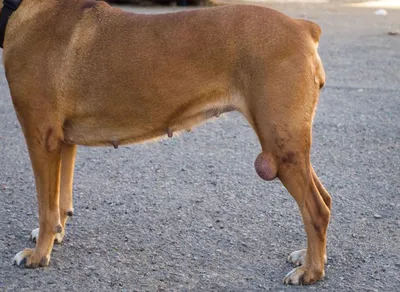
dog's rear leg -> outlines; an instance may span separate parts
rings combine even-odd
[[[298,252],[297,256],[303,256],[302,265],[292,271],[285,277],[284,282],[288,284],[310,284],[324,277],[324,265],[326,250],[326,233],[330,216],[330,196],[323,187],[313,170],[310,162],[311,136],[311,130],[312,120],[319,93],[319,84],[314,82],[307,72],[298,68],[309,68],[300,62],[296,69],[286,65],[280,68],[275,75],[270,73],[267,81],[253,80],[254,84],[246,100],[246,107],[240,109],[252,125],[260,141],[262,152],[257,158],[255,163],[256,171],[263,179],[268,180],[278,177],[296,201],[300,210],[307,235],[307,250]],[[282,75],[288,81],[282,86]],[[297,75],[292,78],[294,70]]]
[[[63,134],[61,126],[58,127],[56,121],[46,119],[42,123],[38,119],[39,115],[30,115],[36,119],[23,122],[21,124],[23,128],[31,160],[34,173],[37,193],[39,214],[39,234],[35,249],[26,249],[18,253],[14,258],[13,262],[18,265],[31,268],[35,268],[41,266],[46,266],[49,262],[54,241],[56,234],[63,232],[63,228],[60,221],[59,200],[60,180],[61,158],[61,143]]]
[[[331,209],[331,198],[329,194],[324,187],[317,176],[313,168],[312,169],[312,176],[315,184],[321,196],[329,210]],[[305,261],[307,252],[306,248],[301,250],[295,251],[290,254],[288,258],[289,261],[293,263],[297,266],[303,265]],[[325,253],[324,260],[326,264],[327,258]]]
[[[295,252],[291,254],[290,259],[293,260],[296,256],[300,256],[300,267],[293,270],[285,277],[285,283],[290,284],[307,284],[312,283],[320,279],[324,276],[324,265],[326,258],[326,231],[329,223],[330,211],[328,207],[325,203],[316,185],[312,176],[311,166],[308,155],[298,155],[298,160],[295,161],[300,165],[289,165],[281,166],[279,173],[279,178],[298,203],[307,235],[307,250]]]
[[[310,150],[311,138],[309,130],[303,131],[286,129],[282,129],[276,133],[286,133],[282,135],[278,134],[274,136],[271,131],[266,135],[261,134],[260,141],[265,141],[270,140],[270,143],[261,142],[263,151],[257,158],[255,163],[256,171],[263,179],[270,180],[277,176],[297,202],[300,210],[307,235],[307,249],[298,251],[293,253],[289,256],[289,260],[302,265],[288,273],[284,280],[285,284],[293,284],[297,285],[310,284],[324,277],[324,265],[326,258],[326,231],[328,226],[330,215],[330,196],[323,187],[312,170],[310,159]],[[286,139],[285,145],[281,147],[278,143]],[[275,147],[272,141],[277,141]]]
[[[310,161],[310,155],[311,139],[310,126],[306,126],[302,129],[296,126],[263,127],[259,127],[260,123],[256,122],[255,127],[261,142],[263,152],[257,157],[255,164],[256,171],[263,179],[268,180],[278,177],[296,201],[300,210],[307,235],[307,249],[298,251],[291,254],[289,259],[297,264],[302,265],[288,273],[284,280],[285,284],[294,284],[299,285],[306,284],[310,284],[320,279],[324,276],[324,263],[326,259],[326,231],[328,226],[330,215],[330,197],[327,191],[323,187],[313,170]],[[290,120],[287,115],[285,119]]]
[[[72,190],[74,170],[77,147],[76,145],[61,143],[61,172],[60,195],[60,221],[63,228],[62,232],[56,234],[54,242],[60,244],[64,238],[65,232],[65,226],[67,221],[69,217],[73,216],[73,201]],[[39,228],[33,229],[30,235],[30,239],[34,242],[36,242],[39,235]]]

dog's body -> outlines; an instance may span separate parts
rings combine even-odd
[[[54,240],[61,242],[67,217],[72,215],[72,182],[76,146],[118,145],[146,141],[186,129],[226,111],[239,110],[253,127],[260,140],[262,151],[255,161],[256,172],[264,179],[269,180],[278,177],[298,202],[308,236],[308,249],[293,253],[290,260],[303,265],[288,274],[284,282],[294,284],[311,283],[323,277],[327,226],[329,221],[330,198],[310,165],[311,125],[320,89],[324,82],[324,71],[316,49],[321,29],[314,23],[290,18],[270,9],[252,6],[230,6],[161,15],[139,15],[127,13],[101,2],[82,0],[25,0],[11,18],[6,31],[3,58],[13,102],[26,139],[35,175],[39,206],[40,229],[33,232],[38,244],[35,249],[27,249],[17,254],[15,263],[28,267],[48,265]]]

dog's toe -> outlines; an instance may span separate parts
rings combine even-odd
[[[324,271],[321,271],[311,270],[304,267],[297,267],[288,273],[283,280],[285,284],[290,285],[306,285],[311,284],[323,278],[324,276]]]
[[[26,263],[27,259],[26,257],[29,256],[30,252],[30,251],[34,251],[30,249],[25,249],[25,250],[18,252],[13,259],[13,265],[16,265],[20,267],[24,267]]]
[[[304,279],[305,271],[303,268],[299,267],[294,269],[287,274],[284,279],[284,283],[288,285],[303,285],[304,283]]]
[[[39,228],[35,228],[37,229],[33,229],[31,233],[29,238],[31,241],[36,243],[39,236]],[[62,241],[65,233],[64,228],[61,233],[57,233],[54,240],[54,243],[59,244],[61,244]]]

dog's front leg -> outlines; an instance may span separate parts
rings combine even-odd
[[[37,121],[33,121],[25,124],[24,131],[35,177],[39,211],[39,234],[35,249],[26,249],[18,253],[14,258],[13,262],[19,266],[34,268],[41,266],[46,266],[50,260],[50,256],[56,234],[64,232],[60,220],[59,202],[60,180],[61,156],[61,150],[62,130],[60,126],[56,128],[48,125],[55,125],[46,120],[43,124]]]
[[[56,234],[54,242],[58,244],[61,244],[65,234],[66,223],[69,217],[73,216],[73,196],[72,192],[75,161],[77,149],[77,145],[62,143],[61,148],[61,168],[60,191],[60,221],[63,228],[62,232]],[[36,228],[37,229],[33,229],[30,235],[30,239],[34,242],[36,242],[38,238],[40,229]]]

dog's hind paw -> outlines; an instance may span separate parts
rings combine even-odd
[[[291,253],[288,257],[288,261],[293,263],[294,265],[299,266],[303,265],[304,264],[307,251],[306,249],[302,249],[302,250],[295,251]],[[327,259],[326,254],[324,257],[324,261],[326,264]]]
[[[42,267],[47,266],[49,262],[49,258],[47,257],[37,257],[35,254],[35,250],[33,249],[26,249],[22,251],[18,253],[17,253],[13,259],[13,264],[19,266],[19,267],[32,268]]]
[[[297,266],[300,266],[304,264],[306,253],[307,250],[306,249],[302,249],[302,250],[295,251],[291,253],[288,257],[288,261],[291,262]]]
[[[306,285],[311,284],[323,278],[324,276],[324,271],[320,272],[311,271],[308,269],[304,267],[299,267],[294,269],[287,274],[284,279],[284,284],[293,285]]]
[[[33,229],[31,233],[29,238],[32,242],[36,243],[39,236],[39,228],[35,228],[37,229]],[[54,243],[58,244],[62,244],[61,243],[65,234],[63,229],[61,233],[57,233],[54,240]]]

